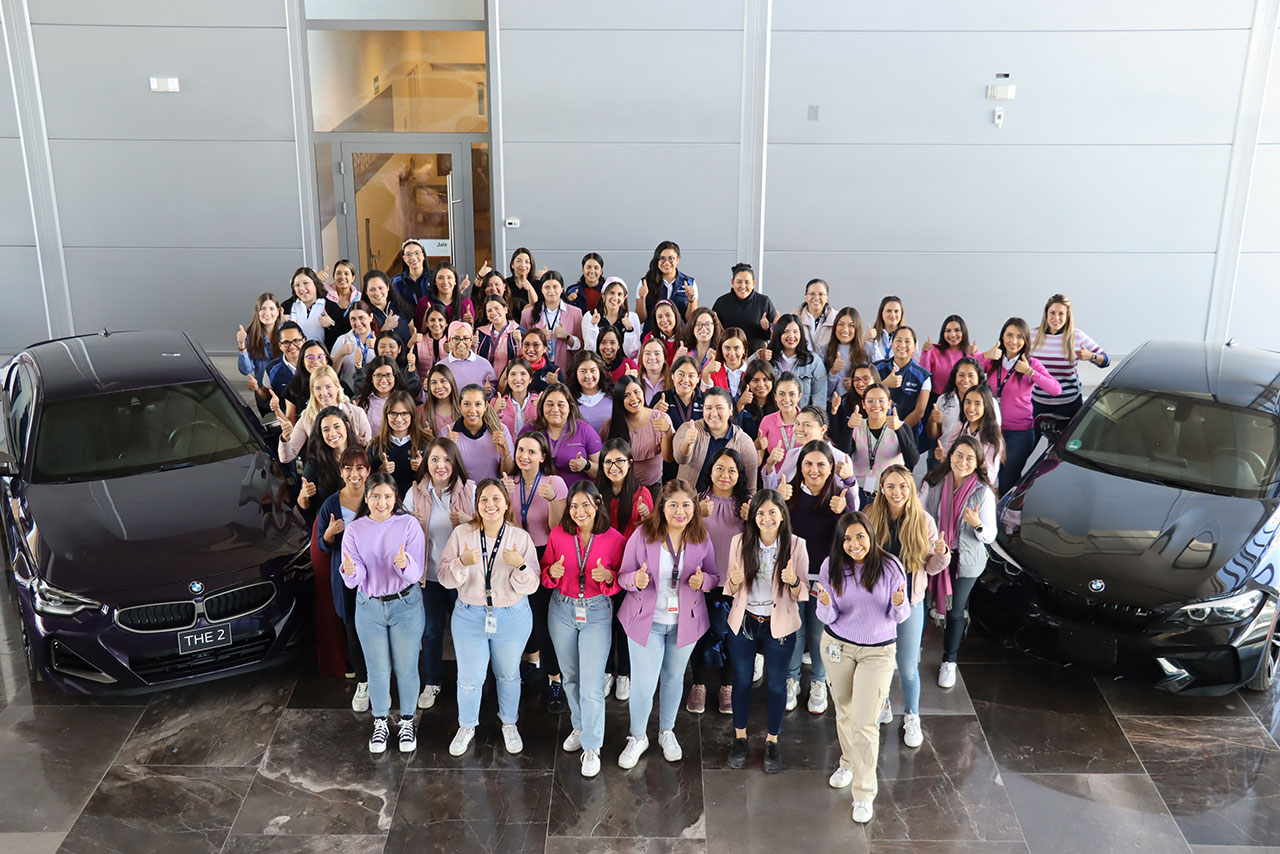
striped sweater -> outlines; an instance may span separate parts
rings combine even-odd
[[[1099,368],[1109,365],[1109,358],[1104,350],[1078,327],[1074,332],[1073,354],[1069,359],[1064,355],[1062,334],[1047,334],[1044,341],[1031,351],[1031,356],[1039,360],[1048,373],[1061,384],[1061,394],[1054,396],[1038,386],[1032,389],[1032,402],[1049,405],[1068,403],[1081,396],[1081,384],[1074,354],[1077,349],[1085,349],[1100,356]]]

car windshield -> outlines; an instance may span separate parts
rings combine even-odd
[[[255,437],[225,392],[216,382],[208,381],[104,393],[90,397],[51,402],[41,409],[35,447],[32,482],[41,483],[106,479],[218,461],[259,450]]]
[[[1157,482],[1191,490],[1253,498],[1263,497],[1275,491],[1280,463],[1280,424],[1274,416],[1253,410],[1227,406],[1206,398],[1195,398],[1160,392],[1108,389],[1098,394],[1061,446],[1063,456],[1118,475]]]

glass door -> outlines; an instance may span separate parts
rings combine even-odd
[[[446,261],[461,266],[459,278],[470,268],[474,252],[472,241],[474,213],[471,188],[470,147],[463,143],[426,143],[420,146],[398,142],[375,143],[354,141],[338,144],[344,202],[336,207],[340,219],[345,221],[339,229],[344,256],[353,261],[361,273],[376,269],[393,276],[401,270],[400,246],[408,238],[418,239],[426,250],[428,269]]]

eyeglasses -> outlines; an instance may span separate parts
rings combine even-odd
[[[623,468],[630,463],[630,460],[624,458],[620,459],[605,459],[602,464],[604,468]]]
[[[394,374],[389,372],[380,372],[373,375],[373,379],[376,381],[393,381],[394,377]]]
[[[455,336],[448,339],[450,343],[458,343],[469,342],[472,340],[471,336]]]
[[[297,338],[299,339],[281,339],[280,342],[281,347],[294,349],[301,346],[305,339]]]
[[[677,256],[670,256],[664,255],[659,257],[659,263],[674,263],[678,260]]]
[[[312,354],[305,357],[306,362],[313,363],[323,362],[327,361],[327,356],[323,354]]]
[[[399,411],[388,411],[387,416],[388,420],[392,420],[407,419],[411,417],[412,413]]]

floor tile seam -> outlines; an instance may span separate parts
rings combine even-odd
[[[65,832],[63,841],[60,846],[65,843],[65,839],[82,815],[89,802],[99,789],[106,776],[112,768],[117,766],[117,760],[122,752],[124,747],[135,732],[142,719],[146,706],[142,707],[125,707],[138,709],[137,717],[129,732],[121,742],[114,757],[106,766],[100,778],[80,805]],[[37,707],[32,706],[33,710]]]
[[[995,769],[999,785],[1008,804],[1022,842],[1030,852],[1030,845],[1026,838],[1021,819],[1014,806],[1007,787],[1003,778],[1004,772],[991,747],[984,723],[977,713],[976,705],[966,682],[965,689],[971,703],[975,709],[974,718],[983,739],[983,743]],[[959,664],[956,670],[960,670]]]
[[[1210,724],[1227,720],[1248,720],[1251,716],[1261,732],[1263,742],[1261,749],[1268,753],[1280,752],[1280,746],[1267,729],[1265,724],[1256,715],[1248,716],[1160,715],[1116,715],[1118,725],[1121,719],[1165,721],[1172,720],[1195,720]],[[1219,741],[1225,741],[1240,747],[1249,747],[1248,745],[1238,744],[1231,738],[1216,736],[1210,736]],[[1122,732],[1125,727],[1121,726]]]
[[[1121,720],[1122,718],[1143,716],[1130,716],[1114,715],[1117,726],[1122,734],[1155,792],[1170,819],[1173,823],[1184,843],[1187,852],[1192,852],[1192,846],[1176,817],[1173,816],[1172,811],[1164,795],[1156,784],[1144,761],[1134,745]]]
[[[264,750],[239,806],[228,827],[227,835],[224,839],[223,846],[218,850],[225,852],[232,836],[232,831],[238,820],[254,784],[258,781],[261,776],[262,767],[278,732],[279,727],[297,686],[297,679],[295,678],[293,688],[290,692],[288,699],[276,715],[275,722]]]

